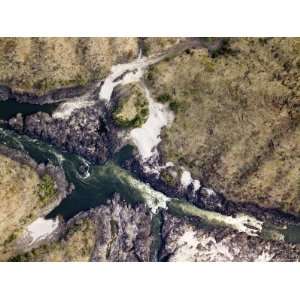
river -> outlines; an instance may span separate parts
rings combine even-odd
[[[107,171],[107,166],[96,165],[92,165],[82,157],[72,154],[60,152],[52,146],[35,139],[30,138],[25,135],[19,135],[12,131],[6,129],[0,128],[0,143],[5,145],[28,153],[33,159],[39,163],[46,163],[50,162],[55,165],[63,167],[68,181],[74,184],[75,190],[53,211],[49,214],[48,218],[53,218],[60,214],[66,221],[78,213],[103,204],[113,193],[117,192],[123,195],[126,199],[134,201],[136,194],[131,193],[117,178],[113,178]],[[131,147],[124,147],[114,158],[116,165],[120,163],[130,155],[131,151]],[[83,173],[81,169],[85,169]]]
[[[103,165],[94,165],[78,155],[63,152],[46,143],[4,128],[0,128],[0,143],[28,153],[31,157],[39,163],[51,162],[52,164],[61,166],[64,170],[68,181],[73,184],[75,188],[71,194],[46,217],[52,219],[59,215],[68,220],[80,212],[85,211],[103,204],[115,193],[119,193],[123,198],[132,203],[139,202],[144,202],[151,210],[154,215],[161,209],[167,209],[172,213],[182,216],[191,216],[199,218],[206,224],[214,226],[226,226],[251,235],[257,235],[267,239],[283,240],[291,242],[300,243],[300,226],[296,225],[277,227],[270,224],[266,224],[252,216],[240,214],[234,217],[223,215],[219,213],[201,209],[183,199],[176,198],[172,199],[160,192],[155,190],[145,183],[120,167],[123,161],[132,156],[133,146],[126,145],[107,162]],[[112,72],[103,83],[99,96],[99,101],[109,102],[113,89],[118,84],[124,84],[141,80],[144,69],[151,64],[157,62],[157,59],[146,60],[141,57],[129,64],[113,66]],[[42,106],[15,102],[13,99],[0,103],[0,119],[7,120],[20,112],[25,116],[39,111],[43,111],[52,114],[57,107],[57,104],[46,104]],[[146,123],[145,129],[142,133],[143,137],[147,136],[149,124]],[[162,126],[168,124],[161,116]],[[153,112],[163,111],[162,106]],[[152,135],[148,134],[149,140],[153,140]],[[134,144],[139,148],[139,144],[137,140]],[[157,139],[154,146],[161,140]]]
[[[57,103],[40,105],[34,104],[26,104],[20,103],[13,99],[8,99],[10,100],[0,102],[0,120],[6,120],[6,121],[13,117],[18,113],[20,112],[25,116],[41,111],[42,112],[50,113],[51,114],[56,108],[58,104]]]
[[[127,159],[131,156],[132,146],[126,146],[118,152],[112,160],[103,165],[92,165],[80,156],[61,152],[52,146],[38,140],[30,138],[25,135],[19,135],[12,131],[6,129],[0,128],[0,143],[19,150],[27,152],[33,159],[40,163],[50,162],[63,168],[66,174],[68,181],[74,184],[75,190],[54,209],[46,218],[54,218],[59,215],[68,220],[78,213],[103,204],[115,193],[121,194],[127,201],[132,203],[139,202],[144,202],[156,212],[158,208],[171,210],[170,212],[180,216],[184,215],[198,217],[203,220],[205,224],[227,226],[247,233],[251,235],[259,235],[265,238],[277,239],[281,235],[287,241],[300,243],[300,237],[299,233],[300,227],[294,225],[287,228],[278,228],[274,227],[270,224],[264,224],[252,217],[244,215],[234,218],[217,213],[204,210],[198,208],[183,199],[171,199],[154,190],[148,185],[140,181],[119,166],[123,160]],[[85,174],[80,170],[83,166],[85,170]]]

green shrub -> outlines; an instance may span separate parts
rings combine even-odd
[[[39,199],[43,206],[47,204],[49,200],[53,199],[53,198],[56,194],[56,190],[55,183],[53,179],[50,175],[47,174],[42,177],[41,181],[38,185],[38,190],[37,192]]]
[[[173,177],[170,173],[168,169],[163,169],[160,174],[160,177],[167,185],[175,187],[173,186],[175,186],[179,183],[178,182],[177,178]]]
[[[157,100],[162,103],[166,103],[171,101],[171,96],[169,94],[165,93],[163,94],[162,94],[159,96],[158,96]]]
[[[169,105],[170,109],[174,112],[176,113],[178,112],[180,108],[180,104],[178,102],[174,101],[172,101]]]
[[[122,98],[116,107],[113,112],[113,118],[116,124],[121,127],[126,128],[141,127],[146,121],[149,115],[148,102],[140,86],[135,85],[131,84],[129,88],[129,95]]]

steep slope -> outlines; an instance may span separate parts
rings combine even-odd
[[[168,59],[150,68],[146,78],[153,94],[158,101],[167,102],[176,113],[176,117],[171,127],[166,129],[161,147],[165,161],[171,161],[183,166],[192,172],[193,178],[199,178],[202,183],[222,193],[230,200],[256,203],[262,206],[278,208],[288,212],[300,213],[300,128],[299,124],[300,116],[299,85],[300,71],[299,66],[300,40],[287,38],[264,39],[240,38],[231,40],[224,54],[215,53],[210,55],[204,49],[188,51],[184,54],[172,59]]]
[[[0,85],[9,86],[14,92],[27,93],[42,95],[52,90],[60,88],[83,86],[100,79],[104,78],[108,73],[112,65],[118,63],[129,60],[138,55],[138,38],[0,38]]]

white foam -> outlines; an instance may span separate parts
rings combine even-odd
[[[199,180],[195,179],[193,181],[193,187],[194,193],[200,189],[201,185]]]
[[[138,189],[141,193],[147,205],[151,210],[152,214],[156,214],[159,208],[166,209],[167,209],[167,202],[171,200],[172,199],[168,197],[162,193],[155,190],[151,188],[149,184],[146,184],[141,182],[130,176],[128,178],[128,182],[133,186]]]
[[[195,195],[195,193],[201,186],[200,181],[192,178],[191,173],[183,168],[182,169],[183,171],[181,176],[180,181],[182,185],[186,190],[191,183],[193,186],[193,192]]]
[[[258,234],[262,232],[263,222],[256,219],[256,218],[243,214],[239,214],[235,217],[229,216],[225,216],[221,215],[220,221],[222,219],[226,224],[240,232],[244,232],[249,235],[254,236],[258,236]]]
[[[47,237],[50,235],[58,228],[59,224],[59,219],[57,218],[53,220],[54,219],[49,219],[47,220],[43,218],[38,218],[37,220],[32,223],[27,227],[27,231],[31,239],[30,245]]]
[[[90,165],[89,161],[80,156],[78,157],[80,161],[84,164],[87,170],[86,171],[84,175],[77,174],[80,176],[78,177],[81,177],[82,179],[86,179],[89,178],[91,174],[90,173]]]
[[[157,158],[158,154],[156,147],[159,143],[161,141],[160,136],[161,129],[174,120],[174,114],[169,109],[167,105],[161,103],[157,103],[153,100],[147,87],[143,85],[144,91],[149,104],[149,116],[147,120],[141,128],[136,128],[130,131],[129,138],[137,147],[140,155],[143,161],[149,160],[154,157]],[[164,57],[151,58],[141,57],[141,51],[139,57],[135,60],[129,63],[112,66],[110,75],[105,79],[99,93],[99,99],[109,102],[111,98],[113,90],[119,84],[123,85],[141,81],[146,68],[150,65],[162,59]]]
[[[58,119],[66,119],[70,118],[70,117],[74,111],[87,107],[94,105],[95,103],[94,101],[90,101],[83,99],[81,100],[77,100],[65,102],[60,104],[57,109],[53,112],[52,117]]]
[[[168,105],[155,102],[151,96],[149,91],[145,85],[143,85],[144,91],[149,104],[149,117],[142,127],[131,130],[128,138],[136,145],[141,157],[144,162],[152,160],[152,162],[158,159],[157,145],[161,142],[160,133],[162,128],[172,122],[174,118],[174,114],[169,110]],[[142,57],[141,52],[140,52],[139,57],[130,63],[116,65],[112,66],[110,74],[104,81],[99,94],[99,99],[108,102],[111,100],[113,90],[118,84],[123,85],[141,81],[145,71],[148,66],[157,62],[163,58],[163,56],[159,56],[155,58]],[[155,166],[151,166],[150,170],[155,171]]]
[[[204,192],[206,192],[208,196],[215,196],[216,195],[215,191],[209,188],[204,188],[202,189],[206,191]]]
[[[181,177],[180,181],[183,187],[186,188],[193,182],[193,180],[191,176],[191,173],[188,171],[184,170],[181,176]]]
[[[141,51],[139,57],[133,61],[129,63],[124,64],[120,64],[112,66],[110,74],[104,81],[99,94],[99,99],[107,101],[110,101],[113,90],[116,86],[120,84],[124,85],[129,83],[136,82],[140,81],[142,79],[145,69],[150,65],[162,59],[162,57],[156,58],[151,58],[141,57]]]
[[[65,160],[64,156],[58,152],[53,149],[49,149],[49,153],[50,151],[56,158],[60,166],[62,166],[62,165]]]
[[[149,116],[147,120],[142,127],[134,129],[130,131],[130,139],[136,146],[143,161],[145,162],[152,158],[158,158],[157,145],[161,142],[160,133],[162,128],[170,124],[174,119],[174,114],[169,110],[168,106],[160,103],[155,102],[151,96],[149,91],[145,86],[145,94],[148,100],[149,104]]]

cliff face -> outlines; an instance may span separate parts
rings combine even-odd
[[[240,38],[231,40],[221,52],[209,53],[203,49],[189,51],[177,57],[168,59],[150,68],[146,78],[153,94],[157,100],[167,102],[176,113],[176,117],[171,127],[165,129],[161,150],[166,161],[171,161],[184,166],[192,172],[194,178],[198,178],[205,184],[224,194],[228,200],[253,202],[262,206],[279,208],[287,212],[300,213],[300,128],[299,124],[300,116],[299,85],[300,71],[299,66],[300,40],[287,38],[263,39]]]
[[[162,230],[162,238],[164,241],[164,246],[162,249],[160,259],[166,261],[179,261],[184,262],[188,261],[192,262],[196,261],[203,262],[224,262],[228,261],[243,262],[255,262],[279,261],[283,262],[290,261],[300,261],[300,250],[299,245],[295,245],[279,241],[269,241],[237,232],[228,228],[205,228],[187,220],[180,219],[176,217],[166,214],[164,218],[164,224]]]
[[[71,261],[134,262],[139,261],[143,262],[148,261],[199,261],[203,262],[212,261],[300,261],[300,246],[280,241],[269,241],[227,228],[217,227],[212,229],[202,225],[192,219],[175,217],[167,212],[163,213],[160,221],[154,218],[144,205],[130,206],[116,194],[113,200],[102,206],[79,214],[68,221],[61,230],[60,237],[56,240],[43,245],[29,252],[13,257],[12,261],[58,261],[63,262]]]
[[[106,205],[96,208],[84,213],[80,213],[69,221],[65,227],[60,238],[56,241],[40,247],[23,255],[16,256],[13,260],[24,261],[151,261],[151,246],[154,239],[151,234],[151,221],[152,217],[143,204],[133,208],[117,195]]]
[[[37,95],[42,95],[52,90],[60,88],[82,86],[103,78],[107,75],[112,65],[129,60],[137,56],[138,52],[138,38],[0,38],[0,84],[10,87],[13,91],[21,93],[31,93]]]

